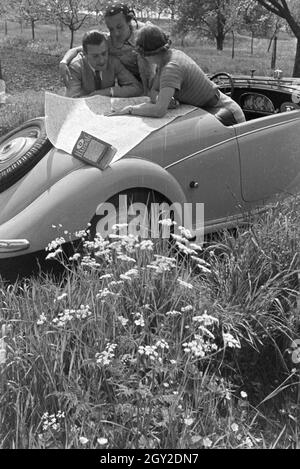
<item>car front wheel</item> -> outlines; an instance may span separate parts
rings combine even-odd
[[[96,214],[91,221],[90,232],[90,239],[94,239],[97,233],[106,238],[113,234],[124,233],[124,225],[126,225],[125,230],[128,235],[138,236],[145,239],[156,238],[162,238],[162,227],[159,221],[169,217],[167,211],[169,206],[168,201],[160,194],[154,191],[141,188],[135,188],[118,194],[102,205],[101,214]],[[118,230],[113,225],[119,225]],[[171,212],[170,218],[173,217]]]
[[[52,145],[47,137],[43,118],[37,118],[26,122],[24,124],[0,138],[0,193],[6,190],[18,181],[42,159],[50,150]]]

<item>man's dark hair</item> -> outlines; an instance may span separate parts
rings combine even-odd
[[[103,41],[106,41],[106,36],[102,33],[97,30],[93,30],[85,33],[83,37],[82,42],[83,51],[87,54],[87,46],[90,45],[98,45],[102,44]]]

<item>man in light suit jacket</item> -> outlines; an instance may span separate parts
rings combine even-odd
[[[116,57],[109,56],[106,36],[95,29],[84,34],[82,42],[83,52],[78,54],[72,61],[70,65],[71,79],[69,85],[66,89],[66,96],[76,98],[78,97],[98,95],[114,97],[128,97],[141,96],[144,92],[141,84],[121,63]]]

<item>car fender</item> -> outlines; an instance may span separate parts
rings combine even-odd
[[[172,203],[176,202],[182,204],[186,202],[185,196],[177,180],[158,164],[137,157],[135,158],[123,158],[103,171],[91,166],[82,167],[66,175],[41,194],[19,213],[0,226],[0,239],[27,239],[31,245],[25,253],[35,252],[44,249],[46,245],[59,235],[54,226],[62,225],[60,235],[67,230],[71,239],[75,231],[85,228],[96,212],[101,203],[108,201],[111,197],[123,191],[139,187],[157,191]],[[1,258],[25,254],[24,253],[0,254]]]

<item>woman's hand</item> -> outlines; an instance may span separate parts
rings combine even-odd
[[[59,67],[59,72],[60,76],[62,79],[65,86],[68,87],[71,79],[71,74],[69,68],[67,64],[63,62],[60,62]]]
[[[132,114],[132,111],[133,107],[131,106],[127,106],[122,109],[115,112],[113,112],[105,114],[105,116],[111,117],[112,116],[116,116],[127,115]]]

